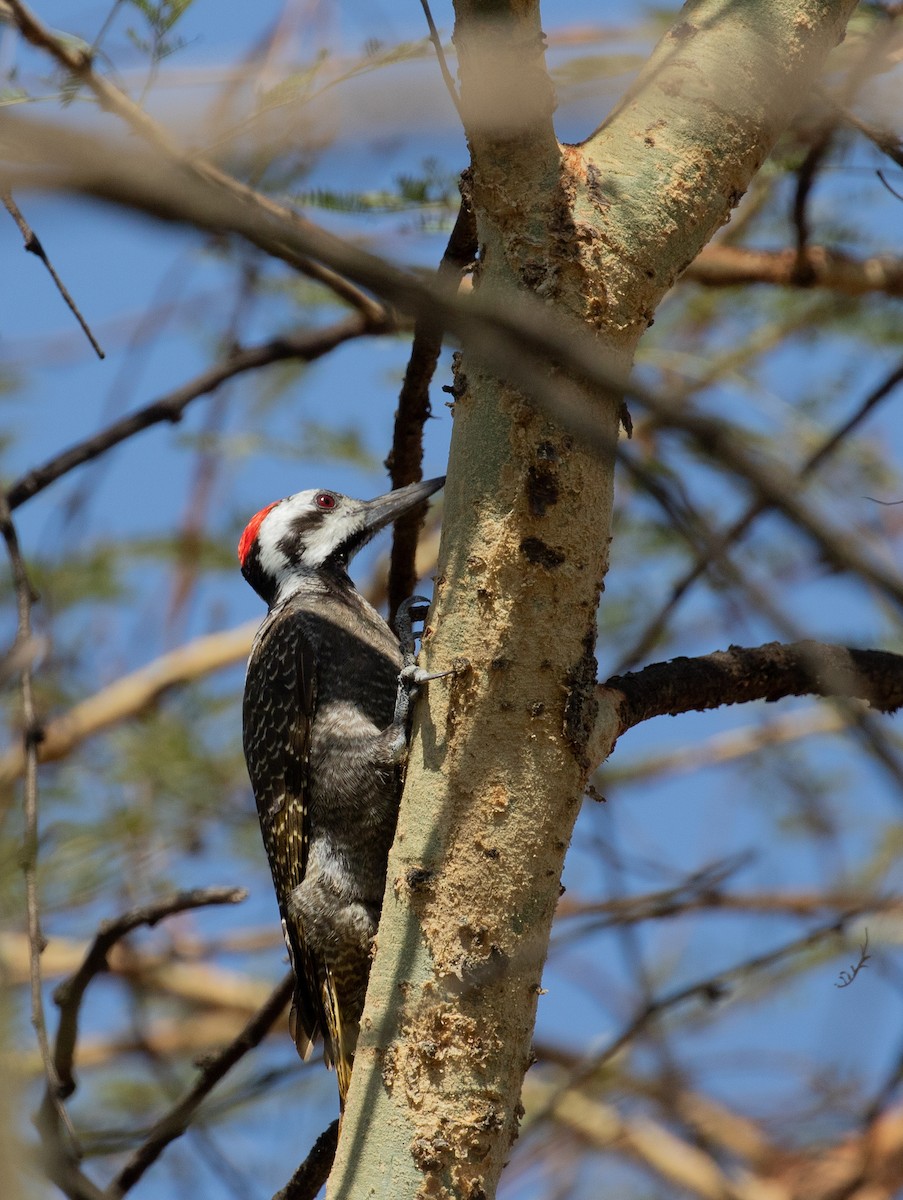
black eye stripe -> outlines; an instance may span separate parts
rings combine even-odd
[[[292,564],[301,561],[305,537],[320,526],[331,510],[316,510],[301,514],[292,520],[286,532],[276,545],[277,550],[281,552]]]

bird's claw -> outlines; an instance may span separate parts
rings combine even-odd
[[[422,596],[411,596],[400,605],[395,620],[395,629],[400,641],[403,664],[398,676],[398,688],[392,726],[394,733],[391,742],[391,750],[394,761],[402,761],[407,752],[407,728],[412,700],[422,684],[457,673],[455,669],[431,674],[415,663],[416,644],[413,626],[415,621],[426,619],[430,602]]]
[[[400,604],[394,620],[395,631],[399,639],[405,669],[413,665],[416,653],[416,636],[414,632],[414,622],[426,619],[429,607],[429,600],[424,597],[415,595],[408,598]]]

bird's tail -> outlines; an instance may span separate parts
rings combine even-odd
[[[344,1112],[346,1097],[350,1083],[354,1057],[353,1050],[357,1035],[357,1027],[353,1031],[345,1027],[342,1018],[342,1008],[332,971],[327,967],[324,974],[321,991],[323,1011],[327,1028],[327,1060],[336,1070],[341,1112]]]

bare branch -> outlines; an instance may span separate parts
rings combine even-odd
[[[456,87],[447,63],[444,50],[427,0],[420,0],[429,27],[430,39],[434,47],[444,83],[457,112],[463,123],[460,100]]]
[[[9,191],[0,188],[0,198],[21,232],[24,240],[24,249],[28,252],[32,253],[42,261],[58,291],[78,322],[99,359],[103,360],[105,355],[73,298],[55,269],[42,243],[28,223]]]
[[[703,575],[712,559],[735,543],[744,535],[767,506],[759,499],[752,503],[728,528],[713,536],[713,546],[697,556],[695,563],[672,587],[668,600],[647,624],[637,641],[621,659],[619,670],[623,670],[638,661],[656,643],[672,613],[693,584]],[[889,396],[903,380],[903,359],[888,374],[864,399],[850,417],[843,421],[804,462],[798,472],[799,479],[806,479],[834,454],[847,438],[883,400]]]
[[[81,1005],[87,988],[96,975],[107,970],[109,952],[117,942],[141,926],[153,926],[169,916],[201,907],[240,903],[248,896],[244,888],[208,887],[177,893],[161,901],[137,908],[116,919],[103,922],[79,969],[55,989],[54,1000],[60,1011],[60,1019],[55,1042],[54,1059],[61,1097],[70,1096],[75,1089],[73,1066]]]
[[[774,701],[787,696],[813,695],[849,697],[864,700],[880,712],[893,712],[903,704],[903,656],[881,651],[860,650],[806,640],[791,644],[771,643],[755,648],[736,647],[697,658],[676,658],[670,662],[651,665],[637,672],[610,678],[603,687],[622,694],[620,716],[622,732],[654,716],[704,710],[754,700]]]
[[[232,664],[247,656],[258,624],[256,620],[231,629],[199,638],[157,659],[148,665],[119,679],[46,725],[39,752],[41,762],[53,761],[64,756],[84,740],[109,726],[141,711],[172,686],[192,680]],[[16,747],[0,757],[0,787],[7,786],[22,773],[26,762],[25,751]]]
[[[65,1120],[60,1100],[60,1082],[55,1069],[48,1038],[42,993],[43,984],[40,957],[45,945],[41,928],[37,884],[38,832],[38,808],[39,800],[37,775],[38,747],[43,735],[36,713],[33,686],[31,657],[26,653],[20,671],[20,686],[24,727],[20,752],[24,776],[24,841],[22,859],[25,878],[26,910],[30,955],[31,1019],[37,1037],[49,1094],[61,1120]],[[28,647],[32,641],[32,605],[35,598],[8,505],[0,495],[0,531],[4,537],[13,575],[18,617],[16,647]]]
[[[238,351],[167,395],[118,421],[30,471],[11,486],[7,496],[10,508],[14,509],[78,466],[92,460],[141,431],[162,422],[178,423],[188,405],[196,399],[213,391],[226,381],[242,373],[288,359],[310,362],[328,353],[343,342],[368,334],[386,332],[395,326],[388,317],[376,324],[361,314],[355,314],[323,329],[302,329],[270,340],[257,346]]]
[[[868,952],[869,944],[868,930],[866,928],[865,933],[864,941],[860,949],[860,954],[856,963],[852,964],[848,970],[840,970],[840,982],[835,983],[835,987],[841,989],[848,987],[856,978],[861,971],[867,968],[871,956]]]
[[[828,912],[842,913],[845,918],[870,913],[903,913],[903,897],[860,894],[854,891],[799,893],[781,893],[726,892],[716,883],[711,883],[704,872],[702,879],[693,878],[675,887],[652,893],[589,903],[566,897],[562,900],[556,913],[556,921],[580,920],[593,917],[592,928],[596,930],[623,923],[670,919],[691,912],[741,912],[747,915],[787,915],[804,919]],[[580,931],[581,936],[587,930],[584,925]]]
[[[716,288],[758,283],[786,287],[818,287],[850,296],[860,296],[878,292],[891,296],[903,296],[903,260],[892,256],[880,256],[858,259],[827,247],[807,245],[802,254],[806,282],[804,286],[795,270],[802,256],[792,250],[767,251],[717,243],[706,247],[688,267],[681,279]]]
[[[586,1057],[580,1065],[572,1071],[567,1086],[573,1086],[587,1080],[606,1062],[641,1035],[650,1024],[668,1013],[694,999],[713,1005],[726,998],[734,985],[762,971],[775,967],[831,938],[841,935],[847,914],[842,914],[830,922],[822,925],[765,953],[748,958],[724,971],[666,993],[643,1004],[615,1038],[601,1051]]]
[[[616,447],[581,387],[631,395],[647,408],[656,426],[685,435],[718,469],[743,478],[761,504],[776,508],[807,535],[828,562],[860,575],[903,609],[903,584],[896,574],[863,550],[861,540],[845,536],[813,511],[786,477],[786,471],[759,461],[730,425],[692,409],[684,397],[655,394],[623,376],[585,327],[566,321],[524,293],[511,293],[504,305],[475,296],[463,300],[350,244],[285,209],[275,213],[252,196],[242,195],[201,173],[190,177],[157,160],[109,146],[102,139],[41,123],[2,117],[8,155],[20,154],[34,164],[36,151],[44,163],[39,171],[24,172],[34,183],[65,185],[174,220],[189,221],[206,228],[231,229],[280,258],[289,251],[313,253],[407,312],[431,311],[434,320],[467,343],[472,360],[520,390],[530,401],[601,455],[610,456]],[[549,363],[562,368],[567,375],[549,374]]]
[[[336,1119],[318,1138],[304,1162],[297,1169],[288,1183],[274,1195],[273,1200],[314,1200],[328,1177],[333,1164],[337,1145],[340,1121]]]
[[[431,414],[429,390],[442,345],[443,329],[422,309],[416,318],[413,342],[395,416],[392,447],[386,461],[393,489],[418,481],[422,478],[422,441],[424,424]],[[417,579],[415,565],[418,537],[426,511],[426,505],[405,515],[394,526],[388,585],[389,619],[391,624],[400,604],[413,593]],[[437,272],[437,285],[447,284],[455,290],[464,272],[475,258],[477,250],[475,221],[469,195],[469,181],[462,177],[462,198],[455,224]]]
[[[201,1103],[234,1065],[261,1042],[286,1008],[292,994],[293,977],[290,972],[274,990],[267,1001],[230,1044],[203,1064],[197,1080],[180,1101],[156,1122],[144,1142],[134,1153],[110,1185],[106,1194],[107,1200],[120,1200],[139,1180],[169,1144],[185,1132]]]
[[[78,1169],[79,1146],[61,1098],[61,1086],[49,1041],[43,1000],[41,958],[44,946],[37,887],[38,838],[39,828],[38,811],[39,799],[37,773],[38,745],[43,735],[37,717],[34,699],[31,658],[26,654],[19,674],[24,726],[22,751],[24,779],[24,842],[22,855],[29,948],[31,1019],[36,1036],[45,1080],[45,1094],[36,1122],[42,1136],[45,1171],[72,1200],[96,1200],[92,1182]],[[31,612],[34,596],[8,504],[0,494],[0,524],[12,570],[18,615],[16,646],[29,646],[32,640]]]
[[[234,196],[252,204],[273,215],[291,219],[294,213],[223,172],[210,163],[186,153],[164,128],[156,122],[122,90],[94,71],[92,53],[82,49],[73,41],[57,36],[19,0],[9,0],[9,9],[18,29],[31,44],[48,53],[67,71],[89,88],[103,109],[115,114],[150,145],[160,151],[180,169],[216,183]],[[381,323],[386,317],[386,311],[368,295],[340,273],[307,256],[293,253],[287,245],[281,251],[273,245],[267,250],[304,274],[328,287],[340,298],[357,309],[370,321]]]

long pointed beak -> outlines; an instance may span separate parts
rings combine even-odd
[[[445,484],[445,476],[411,484],[368,501],[363,502],[364,520],[368,538],[404,514],[416,507],[440,489]]]

